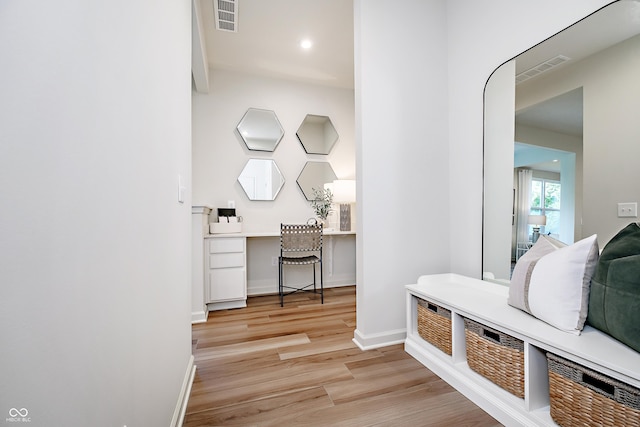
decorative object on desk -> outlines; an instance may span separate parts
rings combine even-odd
[[[589,303],[588,324],[602,331],[635,350],[640,352],[640,227],[635,223],[631,223],[615,235],[604,247],[600,256],[591,284],[591,290]]]
[[[540,235],[540,227],[546,225],[546,215],[528,215],[528,223],[533,226],[533,230],[532,243],[536,243]]]
[[[314,198],[311,201],[311,207],[314,209],[315,213],[324,225],[330,212],[332,211],[333,195],[332,191],[328,188],[312,188]]]
[[[242,217],[236,216],[236,212],[235,208],[218,208],[216,222],[209,223],[209,228],[210,234],[215,234],[238,233],[242,231]]]
[[[333,180],[333,188],[334,202],[340,204],[339,210],[340,216],[340,231],[351,231],[351,203],[356,202],[356,185],[355,180]]]

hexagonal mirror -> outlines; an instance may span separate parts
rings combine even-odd
[[[297,184],[302,191],[306,198],[306,199],[310,201],[314,199],[313,192],[313,188],[324,189],[324,184],[329,183],[333,183],[334,180],[337,180],[337,176],[331,166],[328,162],[307,162],[297,179]]]
[[[338,135],[329,117],[325,116],[314,115],[308,114],[298,129],[296,135],[307,153],[310,154],[329,154],[338,139]]]
[[[249,160],[237,179],[250,200],[263,200],[270,201],[274,200],[284,184],[285,180],[275,161],[270,159],[249,159]]]
[[[249,150],[273,152],[284,135],[284,131],[274,111],[261,109],[249,108],[237,126],[237,130]]]

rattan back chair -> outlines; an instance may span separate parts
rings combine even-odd
[[[316,274],[316,265],[319,265],[320,273],[320,289],[321,303],[324,304],[322,256],[323,229],[321,224],[281,224],[281,247],[279,261],[279,294],[281,306],[284,306],[284,296],[297,292],[312,292],[317,293]],[[295,286],[289,286],[284,284],[284,274],[283,267],[286,265],[311,265],[313,270],[313,283],[301,287]],[[309,289],[313,285],[313,292]]]

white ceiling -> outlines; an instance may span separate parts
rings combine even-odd
[[[353,0],[237,0],[237,32],[216,30],[213,0],[195,0],[200,2],[205,49],[209,68],[227,70],[323,85],[353,89]],[[621,1],[598,12],[516,57],[516,74],[558,55],[565,55],[572,59],[565,64],[574,63],[596,52],[637,34],[640,11],[639,2]],[[529,108],[518,114],[518,120],[530,125],[581,136],[582,122],[581,95],[571,93]],[[303,51],[298,45],[303,38],[310,38],[315,45],[308,51]]]
[[[583,133],[583,92],[581,87],[527,108],[516,113],[516,123],[529,126],[546,129],[551,131],[574,136],[582,137]]]
[[[621,1],[604,8],[516,57],[516,75],[522,72],[559,55],[568,56],[571,60],[556,69],[569,65],[636,35],[640,32],[640,3],[631,1]],[[517,113],[515,122],[576,136],[582,136],[582,90],[576,90],[530,107]],[[549,70],[545,75],[554,72]]]
[[[232,32],[217,30],[215,25],[213,0],[201,0],[202,21],[209,68],[228,70],[343,88],[353,88],[353,0],[237,0],[237,32]],[[298,44],[305,38],[313,40],[313,47],[305,52]]]

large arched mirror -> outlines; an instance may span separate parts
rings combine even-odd
[[[620,229],[638,218],[618,218],[616,207],[619,202],[636,202],[640,197],[637,184],[640,180],[640,128],[637,117],[640,105],[640,1],[621,0],[612,3],[504,64],[493,73],[485,89],[483,262],[483,278],[508,284],[513,265],[532,245],[537,233],[550,234],[567,244],[597,233],[600,248]]]
[[[307,154],[321,154],[328,155],[338,139],[338,134],[333,125],[329,117],[317,115],[308,114],[303,121],[296,133],[297,137],[301,143]]]
[[[275,200],[285,181],[283,176],[275,161],[270,159],[249,159],[239,176],[238,181],[246,194],[250,200],[269,201]]]
[[[338,179],[329,162],[307,162],[297,179],[297,183],[304,195],[306,199],[310,201],[314,199],[313,189],[324,189],[324,185]]]
[[[249,150],[273,152],[284,135],[284,131],[274,111],[253,108],[249,108],[237,126],[237,131]]]

